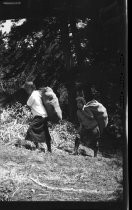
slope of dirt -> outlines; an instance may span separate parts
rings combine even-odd
[[[24,141],[26,132],[28,128],[31,118],[30,113],[25,107],[21,107],[19,104],[14,107],[8,108],[0,114],[0,189],[0,201],[88,201],[92,202],[105,201],[122,201],[123,197],[123,166],[122,155],[109,156],[109,158],[104,158],[100,153],[97,158],[93,158],[93,151],[85,147],[81,146],[80,147],[78,156],[71,155],[74,147],[74,142],[77,135],[78,135],[76,130],[70,122],[64,121],[57,125],[49,125],[49,127],[52,139],[52,154],[51,154],[34,149],[33,143]],[[47,151],[45,143],[42,146],[43,150]]]
[[[3,201],[72,201],[113,201],[122,200],[123,191],[122,182],[123,178],[122,163],[122,157],[107,158],[103,158],[100,154],[97,158],[93,158],[93,151],[86,149],[86,153],[88,153],[88,156],[81,156],[83,155],[76,156],[70,155],[66,148],[58,148],[54,145],[52,145],[53,149],[53,153],[52,154],[41,152],[38,150],[33,151],[23,148],[18,148],[13,145],[3,144],[0,140],[0,200]]]

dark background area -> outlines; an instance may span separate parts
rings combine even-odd
[[[103,104],[107,109],[109,116],[109,124],[104,135],[104,139],[108,138],[106,147],[121,149],[125,142],[125,129],[127,89],[126,71],[127,61],[126,45],[127,33],[126,22],[127,18],[125,1],[121,0],[55,0],[44,1],[40,0],[16,1],[0,1],[0,13],[1,25],[8,19],[12,19],[13,25],[9,34],[5,34],[0,33],[0,72],[1,78],[0,101],[0,105],[4,107],[8,104],[12,104],[18,101],[23,104],[26,104],[27,96],[22,87],[26,80],[33,80],[38,88],[45,86],[51,86],[59,98],[61,107],[63,111],[63,118],[77,124],[76,111],[76,100],[77,95],[83,95],[88,102],[93,96]],[[22,18],[25,18],[25,22],[19,26],[14,25]]]

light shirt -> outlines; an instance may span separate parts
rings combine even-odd
[[[41,98],[41,93],[38,91],[33,91],[27,102],[27,104],[31,109],[32,113],[34,117],[37,116],[43,116],[41,117],[46,118],[48,116],[45,108],[43,105]]]

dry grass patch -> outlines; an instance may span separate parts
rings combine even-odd
[[[73,150],[74,144],[74,140],[77,134],[73,125],[69,122],[63,121],[58,125],[54,126],[50,125],[50,131],[52,138],[52,144],[53,152],[52,154],[41,152],[38,150],[30,150],[25,148],[22,143],[24,141],[24,137],[30,121],[29,117],[21,111],[22,115],[19,114],[19,117],[11,116],[8,109],[8,114],[11,118],[0,123],[0,197],[1,201],[7,200],[24,201],[113,201],[122,200],[123,190],[123,176],[122,157],[106,158],[99,154],[98,158],[93,158],[93,151],[84,147],[80,147],[80,156],[74,156],[70,155]],[[87,156],[82,156],[81,152],[85,150]],[[16,147],[16,142],[19,143],[18,145],[22,147]],[[32,143],[27,142],[31,146],[32,149],[33,147]],[[46,146],[44,143],[43,146],[46,150]]]

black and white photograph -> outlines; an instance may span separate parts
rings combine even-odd
[[[129,208],[128,179],[128,92],[127,51],[128,31],[127,0],[0,0],[0,205],[15,203],[19,202],[33,205],[40,204],[53,208],[61,206],[62,209],[98,209],[123,210]]]

